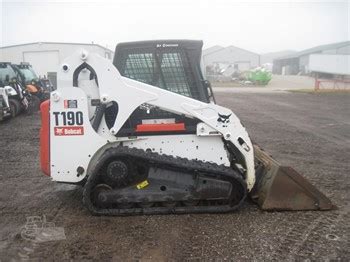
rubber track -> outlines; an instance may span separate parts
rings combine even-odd
[[[84,187],[83,194],[83,203],[93,215],[111,215],[115,216],[126,215],[156,214],[193,213],[220,213],[233,211],[239,208],[245,199],[247,195],[246,183],[240,174],[228,167],[211,163],[166,155],[161,155],[157,153],[135,148],[131,148],[123,146],[120,146],[108,149],[101,157],[97,165],[89,172],[87,181]],[[165,207],[153,207],[147,208],[135,207],[127,209],[109,208],[99,208],[94,205],[91,200],[91,193],[96,183],[98,176],[98,172],[106,161],[112,157],[131,157],[138,161],[138,160],[147,161],[152,167],[161,167],[165,169],[180,171],[188,173],[205,173],[206,176],[213,178],[220,178],[226,181],[230,181],[233,183],[233,193],[237,192],[234,189],[237,183],[238,182],[242,187],[242,193],[237,204],[233,205],[191,206]]]

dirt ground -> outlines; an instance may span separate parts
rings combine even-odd
[[[219,103],[232,109],[241,119],[254,141],[268,151],[278,160],[286,165],[290,165],[303,174],[335,203],[340,209],[328,212],[262,212],[254,204],[246,203],[238,212],[227,214],[213,214],[121,217],[94,217],[83,207],[81,201],[82,193],[79,187],[51,182],[49,177],[42,175],[39,168],[39,115],[23,116],[0,124],[0,261],[30,260],[34,261],[67,260],[96,260],[119,261],[132,260],[153,261],[216,260],[249,261],[276,260],[297,261],[301,260],[348,261],[350,257],[350,117],[350,94],[325,94],[321,95],[297,93],[242,94],[219,92],[216,97]],[[52,231],[41,231],[41,238],[34,234],[45,219]],[[36,218],[35,226],[30,222]]]

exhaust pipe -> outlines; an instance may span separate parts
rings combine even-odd
[[[255,158],[256,164],[256,183],[250,194],[251,199],[258,204],[262,210],[276,211],[319,210],[331,210],[336,208],[329,199],[306,179],[292,168],[286,166],[282,166],[275,160],[256,145],[254,145]]]

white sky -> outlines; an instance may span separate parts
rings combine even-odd
[[[1,27],[0,32],[0,46],[32,42],[44,41],[97,43],[113,49],[117,42],[156,39],[202,39],[206,48],[216,44],[226,46],[233,45],[260,53],[290,49],[300,50],[322,44],[350,40],[350,0],[336,1],[246,1],[221,0],[203,1],[197,0],[142,0],[96,1],[14,1],[0,0]]]

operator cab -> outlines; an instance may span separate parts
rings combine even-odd
[[[159,40],[155,41],[145,41],[121,43],[116,46],[113,64],[117,68],[121,75],[135,80],[195,99],[206,103],[214,99],[210,84],[203,76],[200,65],[203,42],[194,40]]]
[[[200,66],[203,41],[185,40],[161,40],[159,41],[146,41],[121,43],[116,46],[113,63],[122,76],[157,87],[207,103],[215,100],[209,82],[204,79]],[[144,104],[134,111],[128,120],[123,126],[117,135],[121,137],[128,136],[187,134],[195,134],[199,120],[168,112],[159,108],[150,107],[150,105]],[[108,128],[112,128],[118,112],[118,104],[112,104],[105,109],[105,121]],[[142,127],[151,124],[166,124],[175,126],[174,130],[160,131],[145,131]]]
[[[16,79],[17,79],[17,75],[15,71],[13,69],[10,62],[0,62],[0,86],[4,86],[9,85],[10,82]]]
[[[32,84],[33,82],[37,82],[39,79],[32,67],[29,63],[22,62],[22,63],[18,65],[14,65],[14,66],[18,73],[21,79],[22,83],[26,85],[28,84]]]

